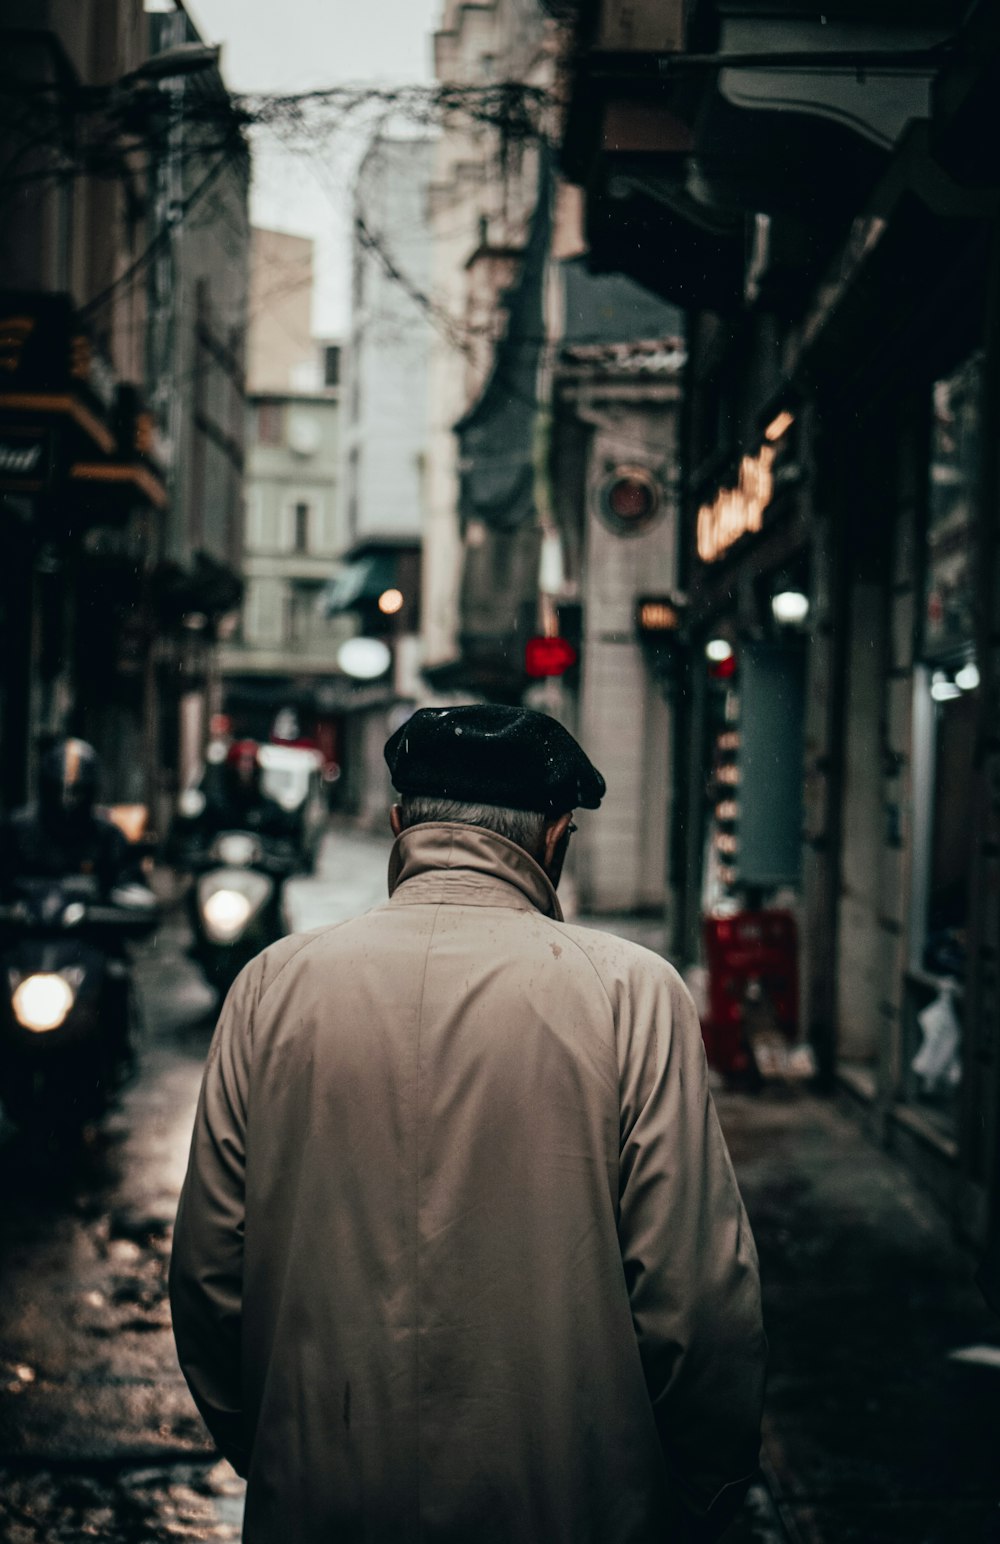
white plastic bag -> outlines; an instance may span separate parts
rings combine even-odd
[[[960,1057],[961,1029],[954,1005],[955,983],[946,980],[942,982],[938,994],[916,1017],[924,1039],[910,1065],[920,1081],[923,1094],[929,1096],[945,1094],[957,1086],[961,1078],[961,1061]]]

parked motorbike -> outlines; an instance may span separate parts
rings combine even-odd
[[[283,882],[297,870],[297,855],[294,843],[245,831],[232,830],[218,834],[200,856],[190,855],[196,877],[188,896],[193,939],[192,951],[210,982],[224,993],[241,970],[257,953],[288,932],[283,903]]]
[[[154,930],[158,920],[156,901],[144,886],[126,883],[103,898],[91,876],[70,876],[54,883],[51,879],[22,880],[16,884],[10,902],[0,908],[0,976],[4,987],[0,1009],[0,1099],[9,1118],[42,1134],[70,1131],[102,1115],[125,1079],[133,1060],[137,1013],[127,949],[128,942]]]

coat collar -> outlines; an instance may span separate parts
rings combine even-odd
[[[554,888],[538,863],[516,844],[486,829],[458,823],[425,823],[405,830],[396,841],[390,855],[388,881],[390,898],[405,903],[433,902],[524,907],[525,903],[560,922],[564,917]]]

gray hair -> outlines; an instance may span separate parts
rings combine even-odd
[[[404,794],[401,798],[402,821],[405,828],[430,822],[456,822],[485,828],[504,837],[535,857],[542,851],[544,832],[549,818],[542,813],[509,808],[488,804],[470,803],[426,796]]]

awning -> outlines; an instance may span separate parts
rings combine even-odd
[[[104,521],[143,503],[161,511],[167,506],[168,497],[158,458],[156,428],[137,387],[117,380],[113,368],[94,345],[67,295],[12,292],[0,292],[0,488],[15,493],[78,493],[71,507]]]
[[[397,555],[391,551],[380,551],[356,559],[348,563],[340,574],[326,585],[320,597],[319,609],[322,615],[328,618],[365,605],[377,603],[379,596],[397,584]]]
[[[75,450],[85,454],[95,450],[109,456],[116,446],[113,422],[115,380],[113,370],[94,345],[81,323],[69,295],[43,292],[0,291],[0,413],[55,427],[65,425]]]

